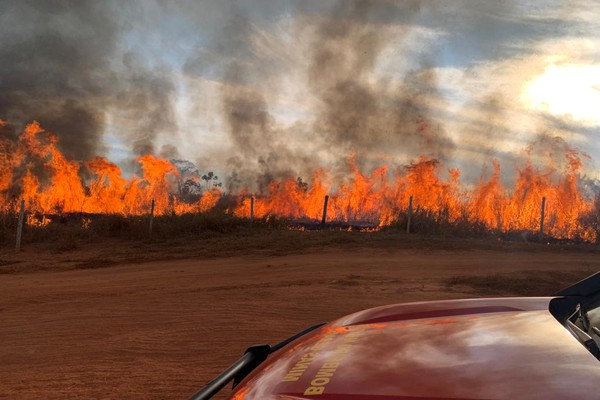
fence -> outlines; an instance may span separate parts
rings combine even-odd
[[[441,214],[435,215],[419,206],[412,195],[410,195],[405,210],[398,210],[396,221],[400,222],[405,221],[405,225],[401,226],[408,234],[427,231],[427,229],[423,229],[423,218],[430,220],[429,225],[438,223]],[[22,200],[19,207],[18,220],[16,227],[16,234],[15,251],[20,251],[22,247],[23,233],[25,222],[29,220],[26,214],[26,205],[24,200]],[[546,232],[547,214],[547,209],[548,205],[546,197],[542,197],[539,211],[539,230],[537,236],[537,240],[542,241],[546,236],[550,236],[550,232]],[[324,195],[323,200],[322,217],[321,215],[320,226],[329,226],[336,223],[335,219],[329,219],[329,207],[331,206],[330,195]],[[154,235],[155,214],[156,206],[155,200],[151,199],[149,212],[147,215],[147,238],[152,239]],[[256,221],[256,200],[254,195],[249,198],[249,210],[246,217],[253,225]],[[482,232],[484,229],[478,226],[477,229],[469,228],[474,233]],[[443,223],[451,224],[447,220]]]

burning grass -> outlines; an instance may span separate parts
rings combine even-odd
[[[305,222],[303,226],[315,226],[322,218],[324,197],[328,198],[327,221],[340,226],[360,226],[372,229],[392,229],[405,227],[410,213],[411,231],[426,234],[470,237],[533,238],[542,221],[542,202],[544,206],[544,234],[546,238],[595,241],[598,236],[599,204],[583,194],[579,186],[583,155],[561,142],[562,159],[547,171],[536,170],[529,158],[517,172],[514,188],[510,191],[500,183],[500,164],[493,162],[494,172],[471,189],[466,189],[460,182],[460,171],[455,169],[445,171],[437,160],[421,156],[417,161],[390,171],[388,166],[381,166],[369,174],[362,173],[354,161],[350,161],[351,174],[344,180],[334,183],[327,170],[318,170],[308,183],[298,178],[271,182],[265,190],[251,196],[249,192],[223,193],[219,188],[206,187],[201,194],[190,196],[184,189],[189,182],[171,161],[148,155],[137,158],[142,174],[125,180],[118,166],[99,156],[85,163],[69,160],[59,151],[56,138],[35,122],[28,126],[16,143],[4,139],[0,144],[0,209],[4,211],[1,229],[4,243],[14,229],[12,213],[18,208],[19,200],[24,199],[28,213],[25,240],[38,241],[61,236],[61,248],[68,249],[74,240],[90,237],[114,237],[140,239],[147,236],[147,216],[151,209],[157,217],[154,235],[158,239],[202,234],[206,232],[228,232],[249,227],[248,216],[255,215],[255,226],[287,228],[286,220]]]
[[[401,218],[387,226],[381,227],[335,223],[296,222],[283,218],[268,216],[252,220],[231,214],[224,209],[214,209],[205,213],[174,214],[154,216],[151,237],[149,230],[149,216],[130,216],[103,214],[86,214],[72,213],[46,216],[32,215],[30,220],[45,222],[24,226],[22,245],[43,244],[57,252],[68,252],[88,243],[101,243],[107,240],[117,240],[124,243],[167,243],[197,241],[214,241],[216,247],[223,243],[230,248],[268,250],[274,253],[302,250],[304,246],[313,247],[317,245],[347,245],[367,247],[388,241],[422,247],[420,243],[435,242],[438,248],[444,248],[443,241],[448,241],[451,248],[462,240],[482,240],[489,243],[506,242],[539,242],[539,235],[534,231],[506,232],[489,229],[484,223],[476,223],[463,219],[456,221],[449,220],[445,214],[437,214],[424,210],[415,210],[411,220],[411,235],[406,232],[406,218]],[[0,248],[9,249],[14,248],[18,216],[14,213],[0,214]],[[575,244],[586,242],[574,240],[559,240],[545,235],[543,243],[556,243]]]
[[[410,236],[406,231],[408,214],[402,212],[398,219],[385,226],[331,222],[323,224],[309,220],[301,222],[269,215],[251,220],[228,212],[225,206],[202,213],[189,213],[178,215],[174,213],[154,216],[151,236],[149,230],[150,216],[128,216],[116,214],[101,214],[67,213],[50,215],[32,214],[28,215],[22,238],[23,245],[45,243],[57,252],[66,252],[78,249],[80,245],[114,239],[124,242],[166,242],[196,240],[222,240],[239,242],[233,247],[255,247],[268,249],[270,244],[276,244],[272,249],[275,253],[279,251],[287,252],[297,248],[301,249],[303,243],[311,247],[313,237],[322,244],[336,245],[348,242],[349,234],[353,234],[351,243],[368,246],[373,242],[384,241],[391,237],[404,242],[414,243],[419,241],[438,240],[482,239],[491,242],[499,241],[518,242],[540,242],[539,232],[525,230],[508,232],[490,228],[483,222],[470,220],[465,217],[452,220],[445,209],[439,212],[418,208],[411,213]],[[14,246],[18,215],[13,212],[0,213],[0,248],[10,249]],[[581,239],[557,239],[545,234],[542,239],[543,243],[586,243]],[[298,233],[297,238],[288,243],[292,231]],[[266,243],[255,239],[261,236],[269,238]],[[592,215],[589,220],[596,221],[598,215]],[[591,222],[589,227],[596,228]]]

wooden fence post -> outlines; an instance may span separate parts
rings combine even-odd
[[[155,200],[153,198],[151,202],[151,207],[149,219],[149,225],[148,230],[149,228],[148,234],[149,232],[149,238],[152,238],[153,219],[154,215],[155,204]]]
[[[254,216],[254,204],[255,200],[254,196],[251,196],[250,199],[250,221],[253,222]]]
[[[413,197],[412,194],[409,198],[409,202],[407,216],[407,221],[406,232],[409,233],[410,233],[410,229],[411,225],[413,201]]]
[[[542,198],[541,207],[541,217],[540,221],[539,240],[542,241],[543,239],[543,235],[544,223],[545,213],[546,197],[544,197]]]
[[[327,209],[329,196],[327,195],[325,195],[324,200],[323,211],[321,224],[325,224],[327,215]]]
[[[20,206],[20,211],[18,221],[17,231],[16,244],[16,252],[20,251],[21,247],[21,242],[24,219],[25,200],[22,200]]]

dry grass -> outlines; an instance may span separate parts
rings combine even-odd
[[[351,250],[362,248],[387,250],[414,249],[419,251],[438,250],[476,250],[550,252],[554,251],[599,252],[596,245],[570,241],[546,241],[542,243],[528,242],[526,236],[518,235],[507,240],[495,233],[487,230],[481,225],[458,221],[452,224],[442,217],[426,213],[415,213],[412,234],[405,233],[405,221],[400,221],[382,230],[372,231],[332,224],[294,227],[286,219],[264,218],[253,221],[233,216],[222,211],[214,211],[206,214],[169,215],[155,217],[152,238],[148,237],[148,218],[111,215],[83,215],[73,214],[54,217],[51,223],[44,227],[26,226],[23,233],[22,252],[18,254],[14,252],[16,216],[0,215],[0,274],[42,270],[99,268],[122,263],[136,263],[157,260],[227,257],[252,254],[278,256],[335,248]],[[485,283],[472,283],[480,286]]]
[[[17,273],[44,270],[58,270],[102,268],[125,263],[142,263],[150,261],[184,259],[188,258],[205,260],[226,257],[251,256],[283,256],[297,254],[317,253],[338,249],[348,254],[361,249],[386,253],[405,250],[426,254],[432,251],[459,251],[488,250],[500,253],[524,252],[545,254],[552,253],[593,253],[600,253],[598,245],[565,243],[546,244],[521,242],[509,242],[491,239],[462,238],[413,234],[393,230],[369,232],[335,230],[331,231],[306,231],[272,228],[261,226],[238,227],[230,232],[208,231],[176,237],[155,236],[152,240],[141,238],[78,237],[74,244],[59,238],[51,238],[46,241],[24,242],[21,253],[15,253],[13,245],[0,250],[0,273]]]
[[[511,241],[540,242],[539,232],[527,230],[507,231],[489,228],[483,222],[473,221],[465,211],[463,216],[455,220],[450,220],[448,210],[434,211],[418,209],[413,212],[411,220],[411,232],[439,236],[469,238],[490,238]],[[600,228],[600,199],[597,210],[581,216],[579,222],[582,232],[591,229],[599,238]],[[398,212],[399,218],[387,229],[394,229],[405,230],[407,223],[407,211]],[[569,240],[558,239],[544,234],[542,242],[559,242],[557,241],[580,243],[585,242],[584,238],[576,236]],[[550,228],[550,221],[546,221],[545,233]]]
[[[45,226],[25,226],[23,233],[23,243],[55,243],[58,250],[70,250],[77,247],[77,242],[88,242],[100,239],[113,238],[124,240],[144,240],[149,238],[149,218],[137,216],[65,214],[50,217],[51,222]],[[280,229],[285,228],[289,225],[287,221],[276,218],[270,218],[258,219],[253,222],[243,218],[239,218],[221,211],[216,211],[202,214],[166,215],[154,217],[152,237],[158,240],[178,238],[210,236],[215,233],[230,233],[247,230],[251,228],[268,229]],[[14,245],[15,235],[17,227],[17,216],[13,214],[3,214],[0,218],[0,245],[4,246]]]
[[[149,216],[95,215],[73,213],[69,214],[51,216],[48,226],[25,226],[23,234],[23,243],[48,243],[53,245],[57,252],[75,250],[79,244],[110,239],[131,240],[136,241],[148,239]],[[200,240],[222,234],[247,236],[248,232],[263,231],[285,231],[299,226],[286,219],[270,216],[252,221],[229,214],[223,209],[217,209],[203,214],[166,215],[154,217],[152,240],[167,240],[195,238]],[[434,212],[418,209],[413,212],[411,223],[411,233],[429,237],[454,238],[495,239],[519,242],[539,241],[537,232],[522,231],[518,232],[501,232],[488,228],[482,223],[470,221],[466,218],[450,221],[447,211]],[[2,213],[0,217],[0,248],[14,246],[17,223],[17,215],[13,213]],[[310,230],[341,231],[345,230],[360,231],[364,229],[337,223],[330,223],[323,226],[315,224],[303,225]],[[399,219],[383,229],[387,232],[397,233],[406,231],[406,213],[398,212]],[[557,242],[549,237],[545,237],[544,242]],[[569,242],[582,242],[576,239]]]

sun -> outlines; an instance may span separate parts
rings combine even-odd
[[[546,112],[558,117],[570,117],[579,122],[587,125],[600,126],[600,66],[594,65],[555,65],[547,67],[543,73],[535,77],[524,86],[521,97],[524,103],[529,109]]]

